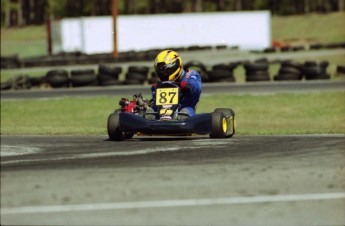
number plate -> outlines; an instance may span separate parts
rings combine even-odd
[[[179,98],[179,89],[177,88],[161,88],[156,90],[156,105],[174,105],[178,104]]]

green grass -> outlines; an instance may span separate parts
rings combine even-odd
[[[4,56],[13,55],[17,55],[22,58],[34,56],[42,56],[47,55],[47,37],[45,24],[41,26],[28,26],[20,28],[1,28],[1,55]]]
[[[273,16],[271,22],[272,36],[272,40],[302,39],[311,40],[324,43],[345,42],[345,12],[339,12],[337,13],[321,14],[317,14],[286,16]]]
[[[232,107],[236,113],[237,123],[237,134],[267,135],[272,134],[345,134],[345,92],[332,92],[330,93],[291,94],[253,95],[206,95],[202,97],[198,107],[198,112],[209,112],[218,107]],[[66,98],[61,99],[39,100],[1,101],[1,134],[37,134],[52,135],[61,134],[65,135],[74,134],[107,134],[106,125],[108,115],[116,108],[118,108],[118,97],[111,98],[107,97],[87,98]]]

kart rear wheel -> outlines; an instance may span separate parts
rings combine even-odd
[[[121,111],[122,110],[116,110],[114,113],[110,114],[108,118],[107,127],[108,133],[110,140],[114,140],[119,141],[124,140],[125,136],[125,134],[120,130],[119,125],[119,115]]]
[[[227,133],[227,121],[224,113],[222,112],[213,112],[212,115],[212,129],[210,135],[211,138],[225,138]]]

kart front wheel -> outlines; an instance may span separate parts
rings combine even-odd
[[[228,128],[226,127],[228,126],[226,117],[223,112],[213,112],[212,115],[212,129],[210,135],[211,138],[224,138],[226,137]]]
[[[110,140],[115,140],[117,141],[124,140],[125,137],[123,132],[120,130],[119,125],[119,115],[121,111],[118,111],[118,110],[113,113],[109,115],[108,119],[107,126],[108,133]]]

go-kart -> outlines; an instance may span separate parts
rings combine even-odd
[[[181,91],[177,83],[173,82],[163,82],[157,84],[155,98],[151,100],[145,100],[141,94],[134,95],[132,101],[126,98],[122,98],[119,102],[121,108],[110,114],[108,118],[107,127],[108,133],[110,140],[114,140],[118,141],[131,138],[135,135],[158,135],[189,136],[195,134],[208,134],[212,138],[229,138],[233,136],[235,132],[235,114],[232,109],[224,108],[217,108],[211,113],[203,113],[190,116],[185,112],[179,110],[180,99]],[[155,111],[149,106],[155,106]]]

